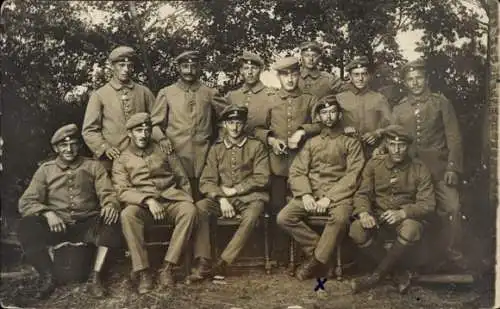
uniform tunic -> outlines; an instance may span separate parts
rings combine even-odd
[[[221,112],[225,105],[224,101],[217,96],[217,90],[201,84],[199,81],[191,85],[190,86],[181,80],[160,90],[157,96],[156,102],[162,114],[166,116],[166,135],[172,143],[176,153],[177,153],[189,178],[198,178],[201,174],[211,142],[214,140],[216,133],[216,121],[217,115]]]
[[[88,158],[78,157],[73,163],[67,164],[59,158],[43,163],[35,173],[29,186],[19,200],[19,210],[22,216],[39,215],[48,211],[53,211],[66,223],[74,223],[78,221],[87,219],[100,213],[101,207],[111,206],[120,211],[120,207],[113,187],[105,168],[99,162]]]
[[[313,123],[313,118],[314,108],[317,101],[316,97],[306,93],[303,93],[300,89],[290,92],[280,89],[272,98],[273,103],[272,108],[268,110],[265,126],[257,128],[256,135],[259,139],[267,145],[267,136],[273,136],[282,140],[286,143],[289,137],[299,129],[304,129],[308,135],[313,135],[319,133],[321,127],[319,123]],[[287,177],[289,168],[298,150],[288,149],[288,155],[276,155],[273,151],[269,151],[271,171],[275,175]]]
[[[148,88],[133,82],[123,85],[113,79],[92,94],[88,103],[83,123],[82,132],[83,137],[87,145],[97,158],[101,158],[105,151],[112,147],[116,147],[120,150],[124,150],[128,146],[129,140],[127,135],[126,122],[134,113],[145,112],[150,113],[153,126],[153,138],[159,141],[164,134],[161,131],[160,126],[164,121],[165,115],[155,102],[154,96]]]
[[[329,73],[323,71],[317,70],[310,70],[302,67],[299,82],[299,86],[304,92],[309,93],[315,96],[319,99],[327,95],[340,93],[344,87],[343,83],[341,79],[336,77]]]
[[[267,114],[269,107],[270,109],[273,103],[271,99],[276,90],[267,87],[259,81],[257,84],[252,87],[245,85],[234,91],[229,92],[226,97],[226,101],[230,104],[247,107],[248,111],[247,128],[249,133],[254,134],[254,129],[258,126],[265,126]]]

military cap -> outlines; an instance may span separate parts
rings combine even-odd
[[[185,51],[180,54],[174,59],[176,63],[189,62],[194,62],[198,61],[200,56],[198,52],[193,50],[187,50],[189,51]]]
[[[332,106],[336,106],[338,111],[341,111],[342,109],[340,105],[337,100],[336,96],[334,95],[328,95],[320,99],[316,105],[315,110],[318,114],[321,109],[327,108]]]
[[[228,105],[223,111],[221,115],[221,119],[222,121],[235,119],[238,120],[246,121],[247,119],[248,112],[248,108],[243,106],[232,105]]]
[[[311,41],[307,42],[305,42],[300,45],[300,51],[315,51],[319,53],[322,53],[323,49],[321,45],[319,43]]]
[[[126,46],[120,46],[112,50],[109,56],[109,60],[111,63],[121,61],[127,61],[131,60],[136,57],[135,51],[133,48]]]
[[[276,61],[272,67],[274,70],[278,71],[295,70],[299,70],[299,61],[297,58],[293,57],[285,57]]]
[[[139,126],[151,126],[151,121],[150,116],[148,113],[142,112],[141,113],[137,113],[133,115],[127,120],[126,124],[126,128],[128,129],[132,129]]]
[[[383,135],[388,138],[398,141],[404,141],[408,143],[412,143],[413,139],[402,126],[398,125],[388,125],[383,131]]]
[[[404,76],[409,72],[411,72],[417,70],[425,70],[425,63],[422,59],[418,59],[414,61],[412,61],[404,65],[401,70],[402,76]]]
[[[77,125],[72,123],[72,124],[65,125],[58,129],[53,135],[51,139],[51,145],[55,145],[64,140],[69,140],[72,138],[77,137],[78,132],[78,128]]]
[[[355,68],[360,68],[364,67],[369,68],[370,62],[369,64],[369,60],[366,56],[362,56],[354,59],[346,65],[345,69],[348,71],[350,71]]]
[[[262,58],[258,55],[254,53],[252,53],[248,51],[243,51],[242,55],[239,57],[239,61],[242,63],[251,63],[256,64],[260,66],[264,66],[264,62]]]

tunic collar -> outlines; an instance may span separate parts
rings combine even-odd
[[[317,69],[312,70],[302,67],[301,70],[301,77],[304,79],[309,76],[313,79],[316,79],[321,76],[319,75],[321,74],[319,70]]]
[[[68,164],[69,163],[65,162],[58,156],[55,161],[57,166],[63,170],[71,169],[75,169],[79,167],[83,162],[83,158],[80,156],[79,156],[72,162]]]
[[[321,130],[320,135],[322,138],[329,137],[334,138],[342,134],[343,134],[343,128],[342,128],[337,125],[335,127],[331,128],[324,126],[323,126]]]
[[[294,98],[299,96],[303,93],[302,92],[298,86],[295,90],[291,91],[287,91],[282,88],[278,91],[278,95],[282,98],[285,99],[289,97],[293,97]]]
[[[186,92],[188,91],[192,91],[194,92],[198,90],[201,86],[201,84],[199,80],[198,80],[191,84],[189,84],[185,82],[181,79],[178,79],[178,81],[176,83],[179,88]]]
[[[118,91],[125,87],[131,89],[133,89],[135,83],[132,81],[126,84],[122,83],[114,78],[112,78],[109,82],[109,83],[111,86],[113,88]]]
[[[413,105],[419,103],[425,103],[429,98],[431,94],[431,93],[429,89],[426,89],[421,95],[417,96],[413,95],[414,94],[409,94],[408,97],[409,102]]]
[[[245,83],[242,87],[243,93],[248,93],[246,92],[250,91],[255,94],[256,93],[260,92],[265,87],[263,83],[260,81],[259,81],[251,87],[246,84]]]
[[[246,137],[244,137],[242,141],[241,140],[238,144],[234,144],[226,138],[223,139],[224,144],[226,148],[226,149],[230,149],[234,146],[237,146],[239,148],[243,147],[243,145],[247,142],[248,138]]]
[[[145,148],[143,149],[139,148],[131,141],[129,144],[128,149],[135,155],[139,157],[142,157],[150,155],[153,152],[154,148],[154,141],[151,140],[149,145]]]
[[[388,169],[392,169],[396,167],[399,167],[400,169],[404,169],[408,167],[410,165],[411,159],[408,155],[402,162],[397,163],[392,161],[390,157],[390,155],[387,155],[385,160],[385,164]]]
[[[348,86],[349,91],[356,95],[361,95],[365,94],[370,91],[370,87],[368,86],[362,89],[357,89],[359,88],[355,87],[351,82]]]

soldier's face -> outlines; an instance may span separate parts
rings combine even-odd
[[[426,89],[427,85],[427,79],[425,75],[425,72],[420,70],[414,70],[416,71],[411,71],[406,73],[404,81],[407,88],[413,95],[419,95],[423,93]]]
[[[225,129],[227,135],[232,138],[239,138],[242,134],[245,123],[241,120],[231,119],[232,120],[227,120],[223,122],[223,126]]]
[[[397,163],[401,162],[407,157],[408,153],[408,143],[404,141],[398,141],[393,139],[387,138],[386,139],[386,143],[389,155],[392,161]]]
[[[198,78],[200,72],[199,63],[197,62],[187,62],[187,61],[179,64],[177,68],[181,79],[185,82],[187,83],[191,83],[195,82]]]
[[[152,130],[150,126],[139,126],[129,130],[128,136],[129,136],[132,142],[137,148],[142,149],[146,148],[149,144],[151,138]]]
[[[127,83],[129,82],[134,71],[134,67],[132,62],[130,61],[120,61],[112,64],[113,77],[123,83]]]
[[[297,70],[288,70],[286,71],[279,71],[278,76],[282,88],[287,91],[291,91],[295,90],[298,86],[299,78],[301,73]]]
[[[355,68],[350,71],[349,76],[350,76],[351,82],[357,89],[362,89],[366,88],[370,80],[371,76],[367,68],[363,67],[361,68]]]
[[[240,73],[243,78],[245,83],[249,85],[253,85],[257,83],[259,80],[261,71],[261,67],[256,64],[252,63],[245,63],[241,66],[240,71]]]
[[[339,121],[341,116],[341,113],[338,109],[336,105],[324,108],[322,108],[319,112],[319,116],[322,123],[326,126],[330,128],[335,126],[338,122]]]
[[[306,51],[308,50],[301,52],[302,64],[303,66],[308,69],[314,69],[316,68],[320,58],[320,54],[318,52],[314,51]]]
[[[62,141],[57,144],[54,148],[54,149],[58,155],[59,158],[64,162],[70,163],[74,161],[77,158],[80,147],[80,144],[77,138],[72,138],[71,139]]]

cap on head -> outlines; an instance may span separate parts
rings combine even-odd
[[[402,67],[401,72],[403,77],[409,72],[420,70],[424,70],[425,72],[425,62],[421,59],[417,59],[417,60],[409,62]]]
[[[300,50],[301,52],[306,51],[314,51],[321,54],[323,52],[323,48],[322,47],[319,43],[311,41],[307,42],[305,42],[300,45]]]
[[[408,144],[412,143],[413,139],[403,127],[399,125],[389,125],[384,129],[383,134],[386,138],[397,141],[403,141],[408,143]]]
[[[126,128],[129,130],[140,126],[147,127],[151,127],[152,123],[151,124],[151,119],[149,114],[144,112],[140,112],[142,113],[137,113],[133,115],[127,120],[126,124]]]
[[[340,112],[342,111],[340,104],[339,104],[335,95],[328,95],[320,99],[316,105],[315,110],[318,114],[322,109],[332,107],[330,106],[335,106],[337,107],[337,111]]]
[[[300,69],[299,65],[299,61],[297,58],[293,57],[285,57],[278,60],[273,64],[272,68],[277,71],[279,72],[290,71],[299,71]]]
[[[221,121],[230,120],[238,120],[245,121],[247,120],[248,112],[248,108],[243,106],[232,105],[228,105],[223,111],[221,115]]]
[[[62,141],[69,140],[72,138],[77,138],[78,136],[78,129],[77,125],[72,123],[64,126],[56,130],[51,139],[51,145],[55,145]]]
[[[262,58],[258,55],[254,53],[252,53],[248,51],[243,51],[242,55],[238,58],[238,59],[242,65],[244,63],[254,64],[262,67],[264,64],[264,62]]]
[[[361,57],[356,58],[351,61],[346,65],[345,69],[349,72],[353,69],[358,68],[370,68],[370,63],[368,57],[364,56],[359,56]]]
[[[193,50],[187,50],[189,51],[185,51],[180,54],[174,59],[177,64],[183,63],[186,62],[198,62],[200,58],[200,56],[198,52]]]
[[[111,63],[113,63],[121,61],[132,61],[136,56],[135,50],[131,47],[127,46],[120,46],[112,50],[108,58]]]

